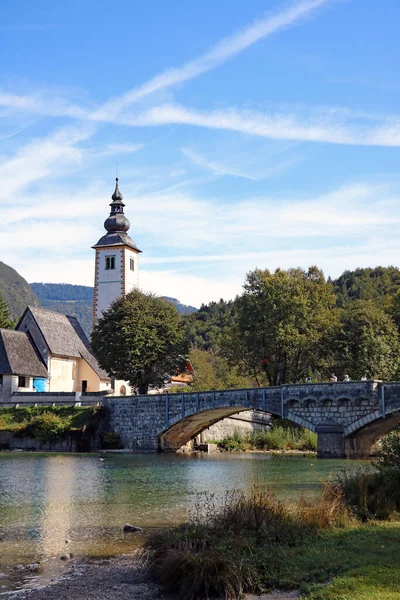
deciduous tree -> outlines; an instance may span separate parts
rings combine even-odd
[[[95,326],[92,336],[92,345],[100,364],[111,376],[129,381],[132,386],[139,389],[139,393],[147,394],[149,386],[162,386],[171,374],[175,373],[187,351],[187,345],[181,318],[174,306],[167,301],[152,294],[146,294],[138,290],[134,290],[124,298],[114,301]]]
[[[299,268],[286,271],[278,269],[273,274],[266,270],[255,270],[247,275],[242,296],[236,299],[235,306],[237,317],[237,324],[232,327],[223,344],[223,352],[232,364],[240,365],[241,371],[257,380],[260,386],[266,381],[271,385],[300,381],[312,373],[316,378],[323,368],[326,358],[322,340],[337,318],[334,310],[336,298],[332,291],[332,285],[326,281],[322,272],[315,267],[310,267],[307,272]]]

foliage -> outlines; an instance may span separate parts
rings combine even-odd
[[[337,279],[333,282],[334,290],[337,295],[339,306],[343,306],[354,300],[373,300],[382,308],[389,306],[393,297],[400,291],[400,269],[394,266],[384,267],[379,266],[374,268],[359,268],[353,271],[346,271]]]
[[[210,351],[203,350],[196,348],[192,348],[189,353],[189,359],[194,368],[195,374],[193,384],[190,386],[192,391],[199,391],[229,389],[240,388],[253,387],[254,383],[250,378],[239,374],[237,368],[229,366],[227,361],[219,352],[210,350]]]
[[[103,415],[103,409],[99,407],[23,407],[19,408],[0,408],[0,431],[9,431],[21,437],[34,437],[44,442],[50,442],[63,437],[74,431],[94,431]]]
[[[396,326],[388,314],[378,307],[371,301],[356,300],[340,311],[339,325],[331,337],[330,346],[333,350],[333,360],[331,369],[340,374],[349,373],[353,379],[359,379],[365,374],[369,380],[374,378],[390,380],[394,376],[400,365],[400,339]]]
[[[276,426],[269,430],[244,434],[237,432],[230,436],[224,438],[218,442],[218,446],[228,451],[247,450],[255,449],[267,451],[279,450],[288,451],[292,450],[303,451],[316,451],[317,447],[317,435],[309,430],[298,427],[285,428],[280,426]]]
[[[185,322],[190,346],[202,350],[209,350],[217,351],[222,337],[227,331],[234,321],[234,303],[225,301],[221,299],[219,302],[212,302],[207,305],[202,305],[198,311],[186,317]]]
[[[23,278],[13,269],[4,263],[0,261],[0,295],[7,305],[13,319],[19,319],[21,316],[27,305],[35,306],[39,306],[38,298],[24,278]]]
[[[123,448],[120,437],[120,433],[110,432],[105,432],[101,434],[101,447],[104,449],[119,449]]]
[[[110,375],[123,380],[128,380],[133,388],[139,388],[139,393],[146,394],[150,385],[162,386],[168,377],[181,366],[187,351],[187,346],[180,315],[170,303],[152,294],[146,294],[138,290],[134,290],[124,298],[117,299],[98,321],[92,335],[92,345],[100,364]]]
[[[299,268],[286,271],[278,269],[272,274],[267,270],[256,270],[247,274],[243,295],[235,300],[235,311],[237,315],[237,323],[232,326],[222,345],[222,351],[232,365],[237,365],[242,373],[250,375],[260,386],[266,381],[271,385],[278,385],[289,382],[303,381],[312,372],[316,378],[325,364],[325,350],[322,343],[326,334],[334,325],[336,316],[333,311],[335,304],[335,297],[332,291],[332,285],[326,282],[322,272],[315,267],[310,267],[307,272]]]
[[[353,510],[357,517],[364,521],[372,519],[386,519],[397,518],[400,513],[400,498],[399,473],[391,469],[379,471],[375,469],[360,469],[358,472],[349,474],[345,471],[339,478],[336,489],[340,491],[347,505]]]
[[[176,528],[156,532],[150,535],[146,545],[151,554],[150,567],[153,577],[163,585],[167,592],[175,594],[178,600],[193,600],[212,597],[239,598],[246,592],[262,592],[271,587],[292,587],[287,580],[287,554],[294,550],[293,555],[304,554],[304,549],[307,545],[316,543],[320,532],[352,523],[340,499],[328,500],[322,495],[318,502],[308,503],[301,501],[295,506],[291,506],[275,498],[267,491],[254,488],[249,498],[237,491],[227,493],[221,502],[214,494],[204,493],[199,496],[190,521]]]
[[[15,326],[15,321],[12,319],[11,314],[6,303],[0,295],[0,328],[13,329]]]
[[[377,468],[381,471],[391,470],[393,469],[398,471],[397,475],[400,482],[400,430],[396,430],[381,438],[381,444],[378,456]]]

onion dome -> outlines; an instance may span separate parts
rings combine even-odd
[[[115,190],[111,197],[113,201],[110,203],[111,211],[109,216],[104,223],[104,226],[107,232],[92,248],[97,248],[115,246],[128,246],[137,252],[141,252],[137,247],[134,241],[129,236],[127,233],[130,227],[130,223],[124,213],[123,195],[119,189],[118,181],[119,181],[117,176]]]
[[[130,227],[130,223],[124,214],[124,210],[123,196],[119,189],[118,180],[117,176],[115,191],[111,197],[112,199],[110,216],[105,220],[104,225],[105,229],[109,232],[127,232]]]

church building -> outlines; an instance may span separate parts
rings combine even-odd
[[[58,392],[93,392],[106,391],[121,395],[132,393],[129,383],[122,381],[112,381],[106,372],[101,369],[91,349],[89,341],[76,318],[37,307],[27,307],[14,330],[0,329],[0,399],[17,391],[30,392],[35,391]],[[127,233],[131,225],[124,213],[123,197],[119,189],[117,177],[114,192],[112,196],[111,211],[104,224],[106,232],[95,245],[95,277],[93,315],[93,325],[101,316],[103,311],[108,309],[112,301],[119,297],[125,297],[139,282],[139,264],[138,259],[140,251]]]
[[[127,233],[130,227],[130,223],[124,213],[123,196],[119,189],[118,178],[116,178],[116,187],[112,196],[111,211],[109,216],[103,224],[107,232],[93,247],[96,251],[95,262],[94,298],[93,309],[93,325],[101,316],[103,311],[108,309],[112,301],[119,297],[124,297],[135,287],[139,287],[139,255],[141,251]]]

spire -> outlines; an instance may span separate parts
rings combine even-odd
[[[104,224],[105,229],[109,232],[127,232],[130,227],[130,223],[124,214],[124,209],[123,196],[119,189],[118,181],[119,181],[117,176],[115,190],[112,196],[112,203],[110,203],[111,209],[110,216],[106,220]]]
[[[111,197],[113,201],[113,203],[115,202],[122,203],[123,197],[123,196],[119,189],[119,183],[118,185],[119,179],[120,178],[116,177],[116,181],[115,190]]]

